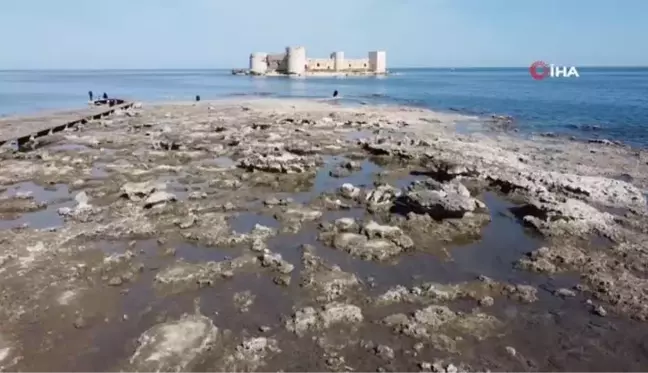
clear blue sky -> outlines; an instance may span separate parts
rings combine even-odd
[[[0,0],[0,69],[61,68],[217,68],[246,67],[251,51],[282,51],[286,45],[304,45],[309,56],[328,56],[333,50],[344,50],[347,56],[364,57],[367,50],[382,49],[387,51],[389,67],[527,66],[536,59],[563,65],[648,65],[648,0],[323,0],[103,0]]]

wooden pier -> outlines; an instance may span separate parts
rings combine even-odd
[[[129,108],[133,106],[133,102],[125,102],[122,100],[117,100],[119,104],[112,106],[95,106],[85,109],[67,111],[63,111],[26,116],[19,116],[0,118],[0,146],[8,142],[16,141],[19,146],[27,142],[33,138],[50,135],[68,128],[107,116],[118,110]]]

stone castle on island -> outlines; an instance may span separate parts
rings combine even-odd
[[[329,58],[307,58],[305,47],[287,47],[285,53],[268,54],[268,53],[257,52],[250,54],[249,70],[237,72],[253,75],[295,75],[299,76],[314,75],[381,75],[387,73],[386,64],[386,51],[375,51],[369,52],[367,58],[351,59],[346,59],[343,52],[333,52]]]

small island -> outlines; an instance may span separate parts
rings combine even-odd
[[[304,76],[338,76],[361,75],[386,75],[386,51],[369,51],[367,58],[346,59],[343,51],[334,52],[327,58],[307,58],[305,47],[287,47],[285,52],[271,54],[260,52],[255,52],[250,55],[249,69],[238,69],[232,70],[232,75],[281,76],[285,75]]]

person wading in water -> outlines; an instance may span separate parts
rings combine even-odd
[[[92,102],[93,102],[93,93],[92,91],[88,91],[89,101]]]
[[[333,93],[333,96],[334,98],[338,96],[338,92],[336,89]]]

